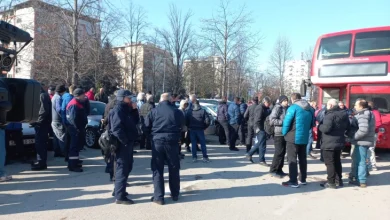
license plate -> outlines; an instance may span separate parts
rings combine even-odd
[[[24,145],[34,144],[35,143],[35,139],[24,139],[23,142]]]

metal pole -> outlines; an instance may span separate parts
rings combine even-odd
[[[165,58],[164,60],[164,67],[163,80],[163,94],[165,91],[165,70],[166,72],[165,67],[166,69]]]

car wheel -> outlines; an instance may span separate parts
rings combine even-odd
[[[85,142],[86,146],[90,148],[95,148],[97,147],[97,143],[98,137],[96,129],[92,128],[88,128],[86,129]]]

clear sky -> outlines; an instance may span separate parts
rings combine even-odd
[[[265,38],[263,41],[262,48],[258,53],[258,59],[260,63],[266,64],[272,50],[275,41],[279,35],[285,35],[290,39],[292,46],[294,58],[300,59],[301,53],[309,47],[314,45],[318,37],[322,34],[352,29],[368,27],[383,26],[390,26],[390,0],[286,0],[231,0],[231,5],[237,8],[244,3],[252,13],[255,23],[252,28],[255,30],[261,30]],[[210,17],[219,4],[219,0],[133,0],[134,3],[141,6],[147,11],[148,17],[148,21],[155,27],[167,27],[167,13],[169,10],[169,4],[174,3],[185,12],[191,8],[193,13],[192,22],[198,31],[201,24],[200,19]],[[113,4],[120,8],[128,5],[129,0],[112,0]]]

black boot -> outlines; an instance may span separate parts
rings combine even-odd
[[[31,164],[31,170],[34,171],[40,171],[45,170],[47,169],[47,165],[40,162],[36,162],[36,163]]]

